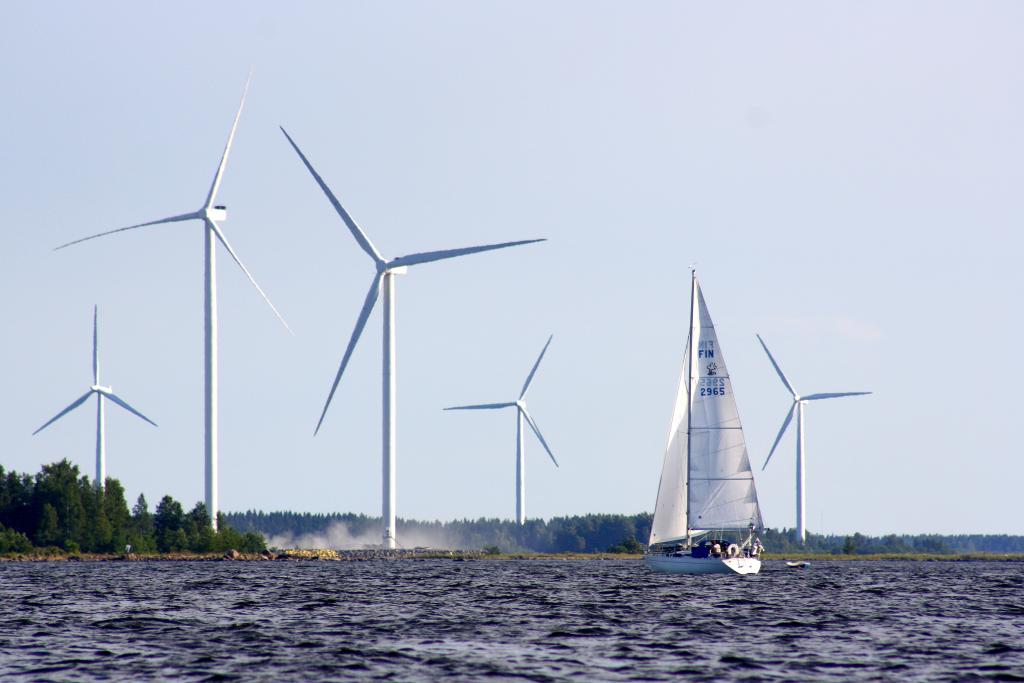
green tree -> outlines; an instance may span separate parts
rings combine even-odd
[[[153,516],[149,511],[148,504],[144,495],[140,494],[132,510],[129,531],[126,543],[131,545],[134,552],[153,552],[157,550],[154,528]]]
[[[634,537],[630,536],[619,543],[608,548],[607,552],[612,553],[635,554],[642,554],[646,548]]]
[[[215,548],[215,536],[206,507],[203,502],[198,502],[188,514],[185,523],[185,527],[187,539],[187,547],[194,552],[209,552]]]
[[[172,533],[168,535],[164,552],[180,552],[188,549],[188,539],[184,528],[179,528]]]
[[[39,526],[35,536],[35,545],[42,546],[53,546],[62,544],[58,516],[56,508],[49,503],[43,503]]]
[[[7,528],[17,530],[27,535],[33,534],[37,527],[39,510],[33,507],[34,481],[29,475],[20,475],[15,472],[8,472],[6,477],[0,480],[0,506],[0,524],[4,524]]]
[[[102,506],[97,506],[94,516],[94,521],[92,527],[92,539],[90,544],[86,549],[96,552],[112,552],[115,547],[113,541],[113,529]]]
[[[45,524],[41,518],[47,504],[53,508],[57,517],[57,532],[55,536],[48,527],[46,535],[48,544],[64,545],[66,541],[72,540],[79,544],[88,524],[82,499],[78,468],[65,460],[51,465],[43,466],[42,471],[36,475],[32,499],[33,507],[40,512],[36,515],[40,525]],[[46,519],[47,524],[52,520]]]
[[[161,552],[177,551],[184,549],[187,545],[188,541],[184,531],[184,514],[180,504],[168,495],[163,497],[157,506],[153,521],[157,549]]]
[[[3,516],[4,514],[11,506],[12,501],[10,492],[7,485],[7,476],[2,465],[0,465],[0,516]]]
[[[6,528],[0,523],[0,554],[13,552],[22,553],[32,550],[32,544],[25,534]],[[0,472],[0,477],[2,477],[2,472]]]
[[[247,553],[257,553],[266,550],[266,543],[264,537],[257,532],[249,532],[242,534],[226,524],[218,527],[213,549],[219,551],[236,550]]]
[[[111,527],[110,551],[121,551],[128,541],[128,537],[131,530],[131,516],[129,512],[124,493],[124,488],[117,479],[107,478],[102,500],[102,509]]]
[[[252,553],[259,553],[267,550],[265,538],[257,532],[246,532],[242,537],[239,549],[241,552]]]
[[[78,481],[79,495],[84,513],[84,522],[73,539],[82,550],[88,552],[109,552],[111,548],[112,530],[109,520],[106,516],[103,504],[104,492],[93,486],[85,476]]]

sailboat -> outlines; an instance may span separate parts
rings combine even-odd
[[[691,277],[690,322],[685,354],[661,475],[645,564],[653,571],[689,574],[754,574],[759,573],[761,545],[756,533],[763,525],[741,424],[725,360],[694,270]]]

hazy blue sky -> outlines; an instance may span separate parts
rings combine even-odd
[[[51,247],[79,236],[196,209],[205,197],[250,65],[255,76],[220,196],[230,209],[224,232],[297,334],[292,338],[221,250],[221,505],[226,509],[380,512],[380,313],[374,314],[318,437],[311,434],[374,270],[276,127],[283,123],[384,255],[536,237],[548,243],[413,268],[398,284],[398,512],[415,518],[511,517],[514,511],[514,419],[512,413],[442,414],[443,405],[512,400],[548,334],[556,335],[529,396],[533,413],[562,464],[556,471],[531,435],[527,455],[527,511],[530,516],[652,510],[686,331],[689,263],[696,262],[734,382],[767,525],[793,526],[794,444],[790,433],[765,473],[758,471],[790,402],[753,336],[760,331],[799,392],[874,390],[874,396],[816,403],[807,407],[808,529],[829,532],[1024,532],[1024,516],[1015,514],[1024,476],[1018,417],[1022,381],[1020,271],[1024,137],[1024,4],[1008,2],[738,3],[726,10],[698,3],[586,3],[196,3],[6,4],[0,14],[2,288],[7,389],[2,396],[3,466],[26,472],[65,456],[93,474],[94,410],[85,407],[33,438],[30,432],[89,387],[91,306],[100,304],[102,379],[161,425],[157,430],[112,407],[108,414],[108,469],[134,496],[170,493],[190,506],[202,497],[202,225],[160,225],[53,253]]]

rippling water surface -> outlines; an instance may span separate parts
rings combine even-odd
[[[405,561],[363,562],[270,562],[0,563],[0,680],[190,679],[195,680],[340,680],[388,677],[400,680],[489,677],[540,680],[665,680],[670,678],[765,680],[1024,680],[1024,563],[815,562],[809,571],[796,571],[772,561],[755,577],[654,575],[636,561]]]

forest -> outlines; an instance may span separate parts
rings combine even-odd
[[[629,542],[630,552],[642,552],[642,547],[629,539],[642,539],[644,544],[650,532],[651,515],[646,512],[633,516],[601,514],[554,518],[550,520],[530,519],[521,526],[509,520],[492,519],[437,521],[398,520],[398,541],[404,547],[426,546],[438,548],[472,549],[497,548],[504,552],[531,552],[548,553],[571,552],[604,552],[610,547]],[[380,544],[381,518],[352,514],[319,514],[284,512],[250,512],[225,514],[229,524],[242,531],[257,531],[266,536],[271,544],[276,540],[321,543],[330,541],[339,537],[364,544]],[[334,533],[340,528],[344,530],[343,534]]]
[[[652,518],[650,512],[631,515],[593,514],[528,520],[522,527],[509,520],[487,519],[426,522],[398,519],[398,538],[400,542],[437,547],[470,549],[497,548],[504,552],[642,552],[650,533]],[[948,554],[977,552],[1024,553],[1024,536],[984,535],[891,534],[885,536],[808,534],[806,544],[797,543],[794,529],[768,529],[759,532],[759,537],[770,553],[798,552],[832,554]],[[271,540],[312,541],[328,542],[338,536],[371,544],[379,543],[381,518],[352,514],[318,514],[291,512],[250,512],[225,514],[225,520],[241,531],[258,531]],[[340,526],[345,534],[330,533]]]
[[[322,514],[283,512],[220,513],[217,532],[213,531],[203,502],[187,511],[170,496],[162,497],[153,511],[142,494],[129,509],[121,482],[110,477],[100,489],[67,460],[42,467],[35,476],[0,469],[0,553],[25,553],[40,549],[70,553],[123,553],[129,545],[134,553],[217,552],[233,549],[243,552],[261,552],[269,541],[282,547],[362,547],[380,543],[381,521],[376,517],[346,513]],[[592,514],[528,520],[523,526],[503,519],[436,521],[398,520],[398,538],[404,547],[483,549],[506,553],[525,552],[549,553],[642,552],[650,533],[652,518],[650,513],[629,514]],[[783,554],[793,552],[854,555],[893,554],[1024,553],[1024,536],[996,535],[838,535],[808,534],[806,544],[800,546],[792,529],[764,529],[758,534],[769,553]]]
[[[259,552],[265,549],[264,538],[256,532],[239,533],[218,517],[218,531],[213,531],[205,505],[199,502],[188,512],[170,496],[163,496],[152,513],[145,497],[141,494],[133,507],[129,509],[122,484],[117,479],[107,478],[103,488],[98,487],[74,465],[66,460],[45,466],[34,476],[5,471],[0,465],[0,553],[26,553],[38,549],[76,553],[124,553],[130,545],[132,553],[215,552],[233,549],[243,552]]]

